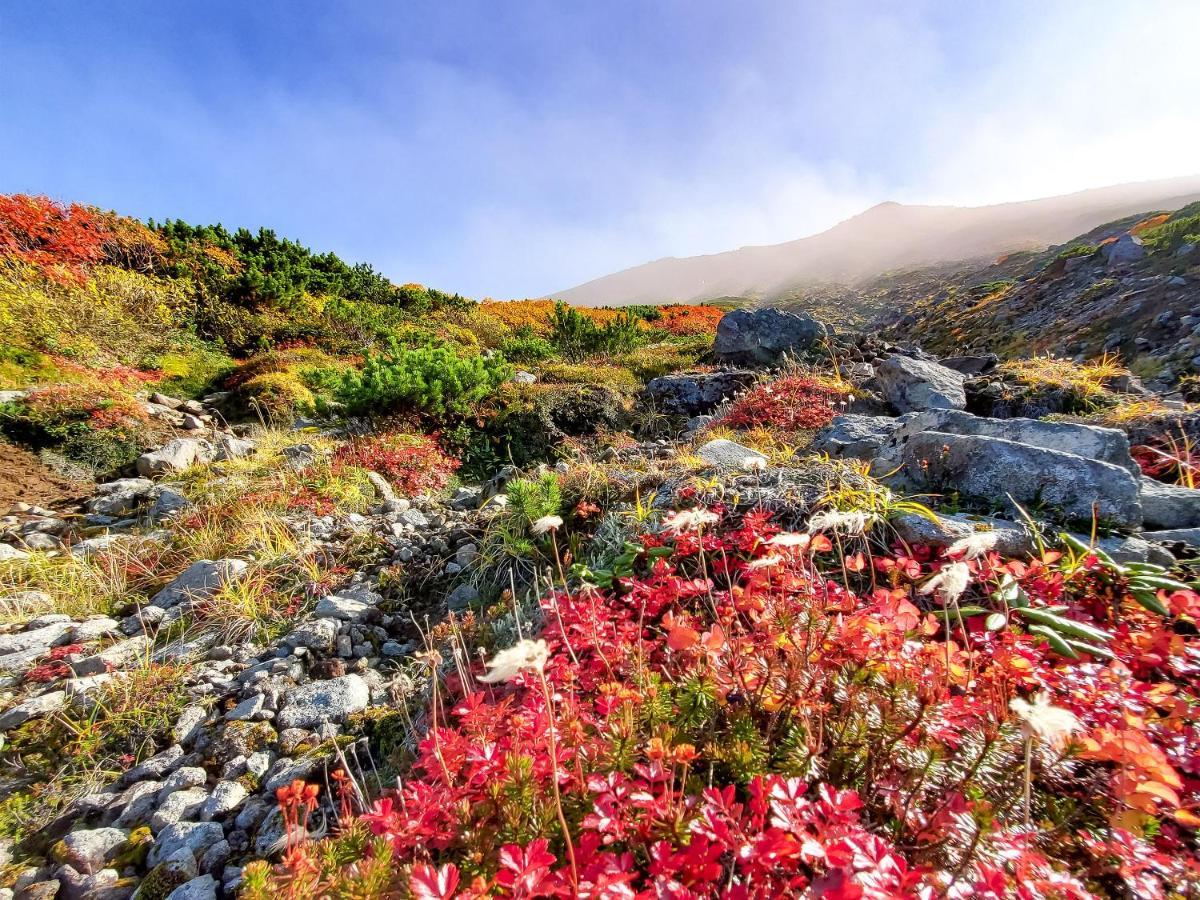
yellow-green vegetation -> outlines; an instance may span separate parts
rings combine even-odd
[[[42,592],[50,597],[49,609],[80,619],[95,615],[110,615],[121,605],[157,586],[165,574],[176,574],[171,570],[179,561],[170,559],[159,542],[132,536],[112,543],[103,550],[85,557],[55,552],[33,552],[26,558],[0,563],[0,596],[19,597],[24,592]],[[31,609],[21,602],[0,608],[0,621],[28,621]]]
[[[1052,356],[1042,356],[1005,362],[1000,365],[999,372],[1011,380],[1035,391],[1056,391],[1065,394],[1069,401],[1068,412],[1088,412],[1115,404],[1114,396],[1108,387],[1113,379],[1129,373],[1116,358],[1106,355],[1090,362],[1080,363]]]
[[[99,789],[132,765],[153,755],[188,701],[185,684],[186,666],[145,661],[131,670],[115,674],[95,689],[82,705],[70,705],[52,717],[34,719],[7,733],[6,753],[18,755],[31,784],[13,791],[0,802],[0,831],[10,836],[25,838],[35,834],[74,799]]]

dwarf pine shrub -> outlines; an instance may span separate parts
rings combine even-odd
[[[337,397],[351,414],[387,413],[410,409],[437,420],[466,416],[513,373],[503,356],[460,355],[448,346],[402,348],[392,342],[383,354],[369,356],[361,372],[350,372],[345,375],[337,391]]]

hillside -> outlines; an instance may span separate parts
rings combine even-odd
[[[1007,276],[988,296],[1079,278],[1192,278],[1198,209],[1113,223],[1053,252],[1015,254],[994,270],[930,269],[864,292],[866,308],[901,290],[914,311],[884,336],[769,307],[680,305],[587,309],[547,301],[485,302],[389,279],[270,232],[140,221],[91,207],[0,196],[0,501],[0,663],[0,900],[470,900],[556,897],[695,900],[998,898],[1102,900],[1200,897],[1200,409],[1171,391],[1148,389],[1116,360],[961,356],[939,319],[974,291],[977,278]],[[1080,340],[1066,310],[1026,340]],[[1007,326],[970,315],[960,323],[985,343]]]
[[[727,296],[771,301],[790,291],[819,282],[850,284],[890,271],[962,260],[992,260],[1004,254],[1059,244],[1100,224],[1149,209],[1175,209],[1200,198],[1200,176],[1100,188],[1052,198],[969,208],[881,204],[820,234],[776,245],[747,247],[712,255],[657,260],[554,293],[553,297],[575,305],[592,306],[672,302],[704,302]]]

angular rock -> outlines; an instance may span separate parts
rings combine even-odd
[[[117,850],[125,844],[129,835],[123,830],[115,828],[98,828],[94,829],[74,831],[68,834],[56,845],[55,854],[62,862],[69,865],[78,872],[90,875],[96,873],[105,868],[107,863],[113,859]]]
[[[1153,530],[1173,530],[1200,527],[1200,489],[1195,489],[1163,483],[1144,477],[1141,481],[1141,498],[1144,527]]]
[[[724,401],[754,384],[756,377],[752,372],[718,372],[709,374],[679,374],[664,376],[653,379],[646,385],[645,394],[663,413],[693,416],[709,413]]]
[[[952,434],[993,437],[1041,448],[1059,451],[1120,466],[1140,477],[1140,469],[1131,457],[1128,437],[1118,429],[1062,422],[1049,422],[1028,418],[999,419],[976,416],[960,410],[927,410],[906,415],[900,418],[891,439],[891,446],[901,445],[912,435],[930,431]]]
[[[188,819],[196,817],[209,796],[207,791],[197,788],[183,790],[177,790],[160,799],[159,803],[151,815],[148,823],[153,833],[159,834],[169,827]]]
[[[744,468],[748,460],[759,460],[765,463],[767,458],[756,450],[726,439],[714,439],[701,446],[697,452],[699,457],[707,464],[722,469],[734,470]]]
[[[304,728],[309,729],[326,722],[342,723],[350,714],[366,709],[370,702],[370,691],[365,681],[358,675],[350,674],[325,681],[313,682],[294,689],[285,696],[284,705],[277,717],[278,726],[282,729],[291,728]]]
[[[166,610],[183,602],[207,599],[227,584],[241,578],[249,567],[245,561],[236,559],[224,559],[219,561],[199,560],[191,565],[173,581],[157,593],[151,600],[152,605]]]
[[[831,424],[818,433],[814,439],[811,450],[816,453],[825,453],[832,457],[870,460],[877,456],[901,424],[901,420],[890,417],[846,414],[835,417]]]
[[[977,533],[987,533],[996,535],[995,550],[1004,557],[1018,557],[1026,555],[1034,549],[1034,539],[1028,529],[1014,522],[987,517],[972,518],[964,515],[952,514],[939,515],[936,522],[915,513],[905,513],[889,521],[899,537],[907,543],[946,546]]]
[[[1180,544],[1200,550],[1200,527],[1184,529],[1168,529],[1143,532],[1141,537],[1148,541],[1167,544]]]
[[[91,513],[110,516],[120,516],[131,512],[147,500],[153,488],[153,482],[146,478],[125,478],[96,486],[94,497],[88,501],[85,507]]]
[[[1128,471],[1120,467],[1058,451],[1024,445],[1002,439],[971,435],[954,435],[937,432],[926,432],[911,436],[901,451],[903,481],[919,490],[937,493],[958,493],[970,499],[988,504],[1007,504],[1008,497],[1037,514],[1050,514],[1069,521],[1091,521],[1094,507],[1102,523],[1125,529],[1135,528],[1142,523],[1137,481]]]
[[[223,434],[216,438],[215,445],[215,460],[222,461],[247,457],[253,453],[257,446],[255,441],[247,439],[238,438],[231,435]]]
[[[0,543],[0,562],[5,562],[25,559],[29,557],[29,552],[4,543]]]
[[[167,827],[158,835],[155,843],[150,852],[148,860],[149,865],[155,866],[183,849],[190,851],[194,857],[201,855],[211,846],[224,838],[222,826],[214,822],[197,823],[193,822],[178,822]]]
[[[172,517],[190,506],[191,502],[183,495],[177,491],[166,487],[160,487],[156,493],[153,505],[148,514],[151,521],[156,523]]]
[[[714,357],[719,361],[740,365],[770,365],[778,363],[784,355],[795,356],[808,352],[828,333],[826,326],[805,313],[792,313],[770,308],[757,309],[737,309],[725,314],[719,322],[713,348]]]
[[[460,610],[465,609],[478,600],[480,596],[478,589],[469,583],[463,583],[454,588],[447,596],[446,601],[448,610]]]
[[[377,610],[372,606],[362,601],[343,597],[335,595],[320,598],[312,614],[319,619],[334,619],[342,621],[362,621],[377,614]]]
[[[204,462],[211,458],[212,452],[206,442],[191,438],[177,438],[167,442],[161,449],[142,454],[136,461],[136,469],[140,476],[150,478],[179,473],[199,462]]]
[[[882,396],[895,408],[902,413],[932,409],[964,409],[966,405],[966,396],[963,384],[966,377],[961,373],[936,363],[897,354],[893,354],[878,364],[874,384]]]
[[[217,883],[211,874],[205,874],[189,881],[178,887],[167,896],[164,900],[216,900],[217,894]]]
[[[976,356],[961,356],[945,358],[938,361],[941,365],[954,370],[968,376],[975,376],[989,373],[999,364],[999,357],[993,353]]]
[[[69,619],[65,622],[57,622],[29,630],[0,636],[0,656],[11,653],[41,648],[47,650],[53,646],[65,642],[74,625]]]
[[[202,807],[200,813],[200,818],[205,821],[223,817],[237,809],[245,800],[248,795],[247,789],[240,783],[236,781],[223,781],[218,783]]]
[[[5,732],[18,727],[31,719],[45,716],[60,710],[66,705],[67,696],[65,691],[59,690],[33,697],[0,713],[0,732]]]
[[[301,624],[286,636],[282,642],[292,647],[302,647],[324,653],[332,652],[338,633],[338,619],[330,618],[320,618]]]

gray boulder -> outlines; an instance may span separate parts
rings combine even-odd
[[[199,462],[204,462],[212,459],[212,450],[206,442],[190,438],[177,438],[168,442],[160,449],[143,454],[136,460],[136,467],[139,475],[149,478],[178,473]]]
[[[165,900],[216,900],[217,894],[217,883],[211,874],[206,874],[193,879],[178,887],[167,896]]]
[[[906,513],[892,519],[890,523],[900,538],[908,544],[920,544],[947,546],[977,533],[995,534],[996,539],[995,550],[1006,558],[1026,555],[1034,549],[1033,535],[1028,529],[1014,522],[987,517],[974,518],[957,514],[939,515],[936,521],[914,513]]]
[[[758,309],[738,309],[725,314],[718,325],[713,350],[714,357],[719,361],[740,365],[771,365],[779,362],[784,355],[800,355],[812,349],[827,333],[827,327],[807,314],[785,312],[771,308]]]
[[[227,584],[238,580],[243,577],[248,567],[245,561],[234,559],[226,559],[218,561],[200,560],[192,564],[172,582],[157,593],[151,600],[151,606],[168,609],[187,601],[201,600],[210,597]]]
[[[1144,477],[1141,481],[1141,498],[1144,526],[1150,529],[1163,530],[1187,529],[1200,526],[1200,489],[1195,489],[1163,483]]]
[[[709,413],[721,403],[755,383],[754,373],[737,371],[706,374],[682,374],[663,376],[653,379],[646,385],[645,394],[663,413],[693,416]]]
[[[148,499],[154,487],[154,483],[147,478],[125,478],[98,485],[95,490],[95,495],[87,502],[85,507],[88,512],[99,515],[114,516],[121,516],[133,511]]]
[[[0,655],[35,649],[47,650],[54,645],[65,643],[75,623],[68,619],[25,631],[0,636]]]
[[[280,729],[295,728],[311,729],[326,722],[340,723],[353,713],[366,709],[370,701],[370,691],[366,682],[355,673],[327,680],[313,682],[289,691],[284,698],[284,705],[277,718],[277,724]]]
[[[172,488],[160,487],[155,493],[154,502],[149,513],[150,520],[156,523],[171,517],[191,505],[190,501],[182,494]]]
[[[128,836],[125,831],[115,828],[99,828],[71,832],[62,839],[57,849],[63,863],[69,865],[78,872],[90,875],[99,872],[112,858],[117,850],[127,842]]]
[[[246,457],[252,454],[256,448],[256,442],[252,440],[239,438],[225,433],[216,437],[214,454],[216,460],[222,461]]]
[[[1110,269],[1118,268],[1140,260],[1145,257],[1146,251],[1141,239],[1130,233],[1126,233],[1118,239],[1101,246],[1100,252]]]
[[[1166,544],[1180,544],[1200,550],[1200,527],[1195,528],[1158,530],[1143,532],[1141,537],[1148,541]]]
[[[932,409],[964,409],[966,405],[963,374],[934,362],[893,354],[878,364],[873,384],[882,396],[895,408],[902,413]]]
[[[66,693],[60,689],[33,697],[0,713],[0,733],[16,728],[33,718],[38,718],[60,711],[67,703]]]
[[[831,424],[817,434],[811,448],[813,452],[824,453],[836,458],[872,459],[879,455],[884,447],[900,425],[902,420],[889,417],[846,414],[834,418]]]
[[[980,417],[958,410],[929,410],[900,417],[888,448],[899,448],[913,435],[929,431],[961,435],[973,435],[998,438],[1018,443],[1071,454],[1120,466],[1135,476],[1140,476],[1140,470],[1131,457],[1128,438],[1121,430],[1079,424],[1048,422],[1027,418],[1000,419]]]
[[[214,822],[177,822],[167,827],[159,834],[149,853],[148,862],[150,866],[155,866],[182,850],[187,848],[195,858],[200,855],[211,846],[224,838],[222,826]]]
[[[1103,523],[1130,530],[1141,525],[1142,514],[1136,479],[1122,467],[1058,451],[1015,443],[1004,439],[972,435],[955,435],[938,432],[926,432],[911,436],[902,450],[900,480],[915,489],[935,493],[958,493],[971,500],[987,504],[1006,504],[1009,498],[1036,513],[1070,521],[1090,521],[1094,510]]]
[[[698,449],[698,455],[706,463],[717,468],[730,470],[743,468],[748,460],[760,460],[766,463],[766,457],[756,450],[726,439],[715,439],[708,442]]]

